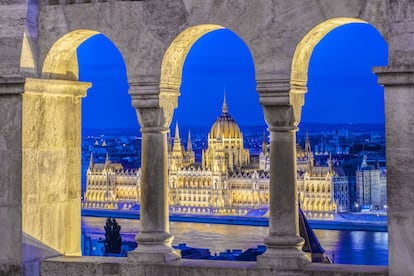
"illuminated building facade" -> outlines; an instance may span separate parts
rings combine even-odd
[[[146,192],[141,195],[142,205],[142,227],[149,230],[137,236],[140,244],[136,252],[128,255],[128,262],[81,258],[62,258],[42,262],[42,276],[53,270],[57,275],[70,274],[77,275],[106,268],[112,263],[131,276],[138,271],[148,274],[190,274],[195,271],[206,275],[269,274],[294,270],[305,275],[328,274],[352,275],[370,273],[358,266],[308,267],[302,253],[294,250],[303,242],[298,236],[297,217],[295,132],[300,119],[308,84],[309,61],[318,43],[330,33],[347,24],[372,24],[387,40],[389,47],[388,65],[380,64],[374,68],[379,84],[384,86],[387,138],[387,186],[389,201],[389,266],[377,270],[384,275],[410,275],[414,269],[414,240],[413,227],[414,215],[413,184],[414,170],[409,169],[414,159],[412,116],[414,107],[412,37],[413,25],[411,0],[362,0],[356,1],[308,1],[256,1],[254,5],[247,1],[239,1],[232,5],[217,1],[141,1],[126,1],[113,3],[78,1],[3,1],[0,10],[1,39],[0,48],[2,59],[0,70],[1,117],[2,183],[5,196],[1,206],[1,219],[5,232],[0,261],[4,275],[19,275],[26,265],[33,266],[33,258],[41,259],[59,254],[66,256],[80,255],[80,171],[81,99],[92,84],[80,82],[76,50],[80,44],[101,31],[121,49],[125,59],[132,103],[137,112],[143,138],[142,155],[144,163],[157,165],[142,171],[142,177]],[[183,64],[191,48],[201,37],[218,29],[229,27],[242,37],[251,51],[254,62],[257,91],[271,135],[271,160],[280,158],[283,162],[272,162],[269,205],[270,210],[269,235],[264,241],[268,249],[250,269],[238,262],[229,269],[204,261],[190,265],[179,262],[166,267],[158,264],[173,260],[166,207],[167,173],[166,129],[178,104]],[[29,234],[35,242],[29,254],[25,251],[28,247],[21,246],[23,233]],[[278,212],[281,206],[285,207],[286,212]]]
[[[243,136],[238,125],[228,112],[228,108],[225,96],[222,108],[222,113],[212,126],[208,136],[208,148],[202,152],[202,160],[201,165],[195,163],[190,137],[189,137],[187,150],[184,150],[180,140],[178,125],[176,125],[174,142],[172,146],[172,150],[169,154],[170,165],[169,174],[169,199],[170,207],[173,212],[198,213],[221,213],[225,214],[246,213],[248,209],[251,209],[256,194],[252,191],[256,187],[248,181],[242,181],[250,178],[250,174],[246,172],[243,167],[250,163],[250,155],[248,150],[243,148]],[[246,190],[249,192],[243,192],[239,190]],[[241,171],[244,173],[236,174]],[[247,182],[247,185],[241,182]]]
[[[228,112],[228,106],[224,97],[221,114],[211,128],[208,138],[208,148],[202,152],[202,164],[196,164],[190,133],[188,136],[187,149],[182,145],[179,130],[178,123],[176,124],[174,141],[168,145],[169,183],[169,204],[172,212],[181,213],[205,213],[244,214],[253,208],[268,206],[268,188],[269,176],[268,172],[244,167],[250,164],[250,155],[248,150],[243,147],[243,135],[238,125]],[[91,155],[87,176],[87,184],[83,204],[83,208],[128,208],[139,202],[140,178],[140,169],[134,170],[125,170],[120,163],[110,163],[108,155],[104,164],[95,164]]]
[[[140,194],[141,169],[124,169],[121,163],[112,163],[109,158],[107,153],[105,163],[94,163],[93,154],[91,153],[89,165],[86,178],[86,190],[82,205],[85,208],[96,208],[119,209],[131,209],[139,200]]]
[[[322,166],[316,165],[308,136],[307,136],[304,150],[298,145],[296,149],[297,153],[297,181],[300,204],[305,215],[310,219],[333,219],[336,212],[344,212],[349,211],[350,205],[348,179],[341,167],[334,166],[331,157],[327,160],[327,166]],[[259,167],[267,172],[269,169],[269,146],[261,146],[264,149],[260,155]]]
[[[387,209],[387,200],[386,185],[387,181],[386,170],[385,168],[381,168],[379,165],[375,166],[369,165],[367,163],[367,157],[368,156],[364,155],[361,167],[357,170],[356,175],[357,202],[361,208],[375,210],[382,210]]]
[[[250,164],[250,155],[248,150],[243,148],[243,135],[238,125],[228,112],[228,108],[225,96],[224,98],[221,116],[217,118],[216,122],[213,125],[208,136],[208,148],[204,153],[203,151],[202,162],[203,167],[216,171],[225,171],[229,169],[232,171],[236,169],[240,169],[245,165]]]
[[[225,97],[221,114],[212,126],[208,135],[208,148],[202,151],[202,164],[196,164],[190,133],[188,137],[186,150],[182,144],[178,126],[176,122],[174,142],[170,142],[168,149],[169,175],[169,193],[168,198],[170,210],[175,213],[183,213],[208,214],[212,213],[227,214],[245,214],[253,209],[264,208],[268,207],[269,193],[269,148],[264,138],[258,167],[251,164],[249,151],[243,147],[243,135],[238,125],[229,113]],[[306,139],[305,151],[297,145],[298,192],[302,209],[307,217],[315,219],[333,219],[335,211],[344,212],[349,210],[349,202],[348,181],[341,169],[332,165],[332,160],[328,159],[328,166],[315,166],[309,140]],[[124,170],[121,164],[111,163],[107,157],[105,164],[94,164],[92,156],[87,174],[87,188],[83,204],[83,208],[131,208],[134,204],[139,202],[140,170]]]

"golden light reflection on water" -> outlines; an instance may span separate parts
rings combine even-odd
[[[236,225],[203,224],[199,223],[177,223],[171,222],[171,233],[175,236],[174,243],[187,243],[188,246],[209,248],[212,253],[217,252],[224,251],[227,249],[240,249],[245,250],[249,248],[256,247],[263,244],[263,240],[267,235],[268,231],[267,227],[244,226]]]
[[[221,252],[227,249],[240,249],[245,250],[259,245],[263,245],[263,240],[267,235],[268,227],[210,224],[179,222],[171,222],[170,227],[170,231],[175,237],[173,244],[185,243],[191,247],[206,248],[210,249],[211,254]],[[314,230],[322,246],[326,251],[327,255],[335,260],[335,263],[349,264],[388,265],[388,233],[384,232],[328,230]],[[88,234],[93,232],[97,233],[100,232],[103,238],[103,227],[107,218],[82,217],[82,224],[84,228],[87,228]],[[117,219],[118,223],[122,226],[121,233],[124,235],[135,235],[139,229],[139,221],[128,219]]]
[[[238,249],[247,250],[248,248],[257,247],[257,245],[262,245],[264,239],[267,235],[267,227],[212,224],[193,223],[171,222],[170,225],[170,231],[174,236],[173,244],[186,243],[188,246],[193,247],[208,248],[212,253],[224,251],[227,249]],[[89,232],[103,232],[103,227],[105,224],[105,218],[87,217],[82,217],[82,225],[87,226]],[[128,234],[137,233],[139,230],[139,220],[121,219],[117,219],[117,221],[122,228],[121,231],[124,234]]]

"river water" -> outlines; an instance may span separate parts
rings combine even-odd
[[[186,243],[189,247],[209,248],[212,254],[224,251],[227,249],[240,249],[245,250],[263,244],[263,240],[267,235],[268,229],[265,227],[212,224],[180,222],[170,222],[170,232],[175,236],[173,244]],[[326,230],[314,230],[321,244],[326,251],[327,255],[333,259],[335,263],[346,264],[388,265],[388,232]],[[104,227],[106,218],[88,217],[82,217],[82,228],[86,235],[91,235],[104,238]],[[139,221],[131,219],[116,219],[121,227],[121,232],[124,240],[133,240],[139,228]]]

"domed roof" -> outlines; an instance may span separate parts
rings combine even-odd
[[[228,113],[228,108],[226,102],[226,98],[224,95],[224,99],[222,109],[222,114],[220,115],[212,126],[210,132],[210,137],[213,138],[242,138],[242,134],[238,125],[235,121]]]

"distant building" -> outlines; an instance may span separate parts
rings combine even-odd
[[[258,168],[253,169],[249,168],[250,160],[249,151],[243,147],[243,135],[238,125],[228,112],[227,102],[224,98],[221,114],[212,126],[208,135],[208,148],[202,151],[202,163],[196,165],[189,135],[186,151],[181,144],[178,123],[176,127],[174,141],[169,154],[169,203],[172,211],[178,213],[210,213],[233,214],[244,214],[255,207],[266,206],[268,202],[268,179],[267,174],[258,172]]]
[[[201,164],[196,163],[190,134],[188,134],[187,149],[181,144],[178,122],[175,126],[175,138],[168,137],[169,194],[168,198],[171,211],[176,213],[241,214],[248,214],[253,209],[260,209],[265,211],[256,213],[262,215],[266,213],[269,199],[269,147],[264,136],[258,164],[251,164],[249,151],[243,147],[243,135],[234,119],[230,116],[225,97],[221,114],[212,126],[208,135],[208,147],[202,151],[202,159]],[[342,169],[333,165],[332,160],[328,159],[328,166],[315,166],[309,140],[307,137],[305,151],[298,145],[297,150],[298,180],[298,190],[301,206],[304,212],[309,218],[318,219],[333,219],[335,212],[349,211],[349,202],[348,183]],[[125,170],[121,164],[109,162],[108,156],[104,164],[94,164],[92,154],[87,175],[87,187],[83,206],[90,208],[127,208],[139,202],[140,170]]]
[[[120,163],[111,163],[107,153],[105,163],[94,163],[93,154],[91,153],[89,165],[86,177],[86,190],[83,201],[82,207],[87,208],[131,209],[138,201],[139,203],[140,193],[141,169],[124,169]]]
[[[383,210],[387,208],[386,179],[386,169],[377,165],[368,165],[367,158],[365,154],[361,165],[358,169],[356,173],[357,203],[358,202],[360,208],[374,210]]]
[[[308,135],[306,135],[305,150],[297,145],[297,181],[299,198],[302,210],[309,219],[333,219],[336,212],[344,212],[349,211],[350,207],[349,190],[348,180],[342,168],[333,163],[331,156],[327,161],[327,166],[315,165],[315,162]],[[269,156],[269,152],[268,145],[261,154],[259,163],[262,169],[268,171],[270,167]]]

